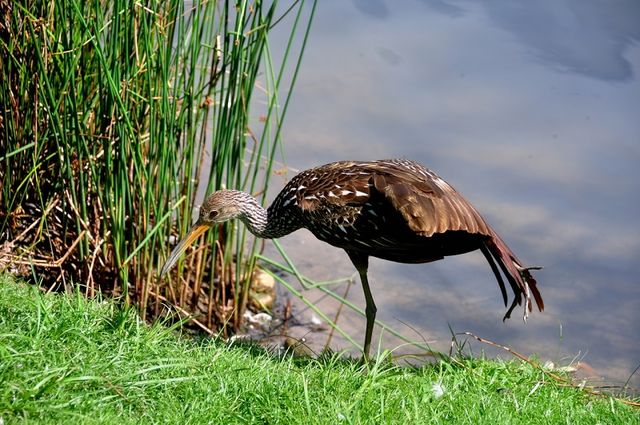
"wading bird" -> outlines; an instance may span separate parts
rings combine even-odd
[[[509,318],[513,309],[524,300],[524,320],[532,308],[531,295],[541,312],[545,306],[530,271],[540,267],[524,267],[515,255],[468,201],[434,172],[413,161],[396,159],[369,162],[344,161],[327,164],[301,172],[285,186],[268,209],[264,209],[251,194],[233,190],[220,190],[208,196],[201,207],[198,220],[175,248],[162,268],[161,277],[173,266],[182,252],[201,234],[213,225],[237,218],[241,220],[255,236],[262,238],[279,238],[301,228],[309,229],[318,239],[345,250],[360,275],[366,302],[366,329],[363,355],[368,358],[375,317],[377,311],[367,278],[368,258],[372,256],[400,263],[426,263],[479,249],[487,260],[498,282],[506,308],[507,292],[500,269],[513,290],[514,299],[504,317]]]

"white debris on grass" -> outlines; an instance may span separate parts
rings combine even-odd
[[[440,381],[432,385],[432,392],[435,398],[439,398],[443,396],[445,392],[445,388]]]

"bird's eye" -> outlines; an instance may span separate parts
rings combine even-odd
[[[213,210],[208,213],[208,218],[211,220],[215,219],[219,214],[219,211],[217,210]]]

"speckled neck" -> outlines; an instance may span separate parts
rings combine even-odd
[[[266,239],[275,239],[286,235],[300,228],[295,219],[285,217],[281,212],[272,208],[266,209],[260,205],[254,197],[244,192],[235,192],[235,196],[240,207],[240,214],[238,217],[247,227],[250,232],[258,237]]]

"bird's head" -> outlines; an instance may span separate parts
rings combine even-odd
[[[241,210],[242,200],[238,199],[243,195],[242,192],[231,190],[220,190],[213,193],[207,197],[202,205],[200,210],[198,222],[211,226],[217,224],[236,218],[242,214]]]
[[[169,271],[177,261],[180,256],[193,241],[199,236],[214,225],[236,218],[242,214],[241,207],[241,203],[238,198],[241,192],[226,190],[221,190],[213,193],[206,198],[200,209],[198,220],[192,226],[187,234],[178,244],[171,253],[162,268],[160,276],[161,277]]]

